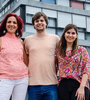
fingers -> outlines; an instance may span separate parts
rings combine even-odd
[[[84,95],[78,94],[77,96],[77,100],[85,100],[85,99]]]
[[[75,95],[76,97],[77,95],[77,91]]]
[[[80,86],[76,92],[75,96],[77,96],[77,100],[84,100],[85,98],[84,92],[84,88],[81,87]]]

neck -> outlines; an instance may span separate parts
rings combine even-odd
[[[14,35],[15,33],[6,32],[9,33],[7,34]]]
[[[70,50],[72,50],[72,43],[67,43],[67,51]]]
[[[15,33],[11,33],[7,32],[6,34],[8,34],[10,36],[15,36]]]
[[[7,32],[5,35],[8,37],[12,38],[16,37],[15,33],[11,33]]]
[[[36,35],[39,37],[42,37],[46,35],[48,33],[45,31],[37,31]]]

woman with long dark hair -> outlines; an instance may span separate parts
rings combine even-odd
[[[78,45],[78,33],[77,26],[72,24],[68,24],[65,28],[60,40],[57,46],[56,54],[58,62],[59,79],[59,87],[58,85],[59,93],[59,100],[89,100],[89,88],[88,79],[89,79],[88,77],[89,73],[88,69],[90,66],[89,60],[89,56],[87,50],[83,47]]]
[[[5,17],[1,23],[0,28],[0,100],[10,100],[11,94],[12,96],[12,100],[25,100],[26,93],[28,84],[28,77],[27,64],[28,64],[26,59],[26,55],[25,55],[23,43],[20,38],[22,36],[23,28],[24,26],[23,21],[20,17],[13,13],[8,13]]]

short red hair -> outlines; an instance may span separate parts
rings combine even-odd
[[[2,21],[0,26],[0,36],[2,36],[5,35],[4,30],[7,32],[7,30],[6,30],[6,22],[7,22],[7,20],[9,17],[14,16],[16,19],[17,20],[18,28],[17,31],[18,31],[18,36],[16,35],[17,37],[21,37],[23,33],[22,32],[23,32],[23,27],[24,27],[24,24],[22,19],[23,19],[18,16],[19,16],[13,13],[8,13]],[[16,34],[16,33],[15,34]]]

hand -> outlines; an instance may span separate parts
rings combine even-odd
[[[85,86],[80,86],[76,92],[76,95],[74,96],[77,96],[77,100],[85,100],[84,87]]]

